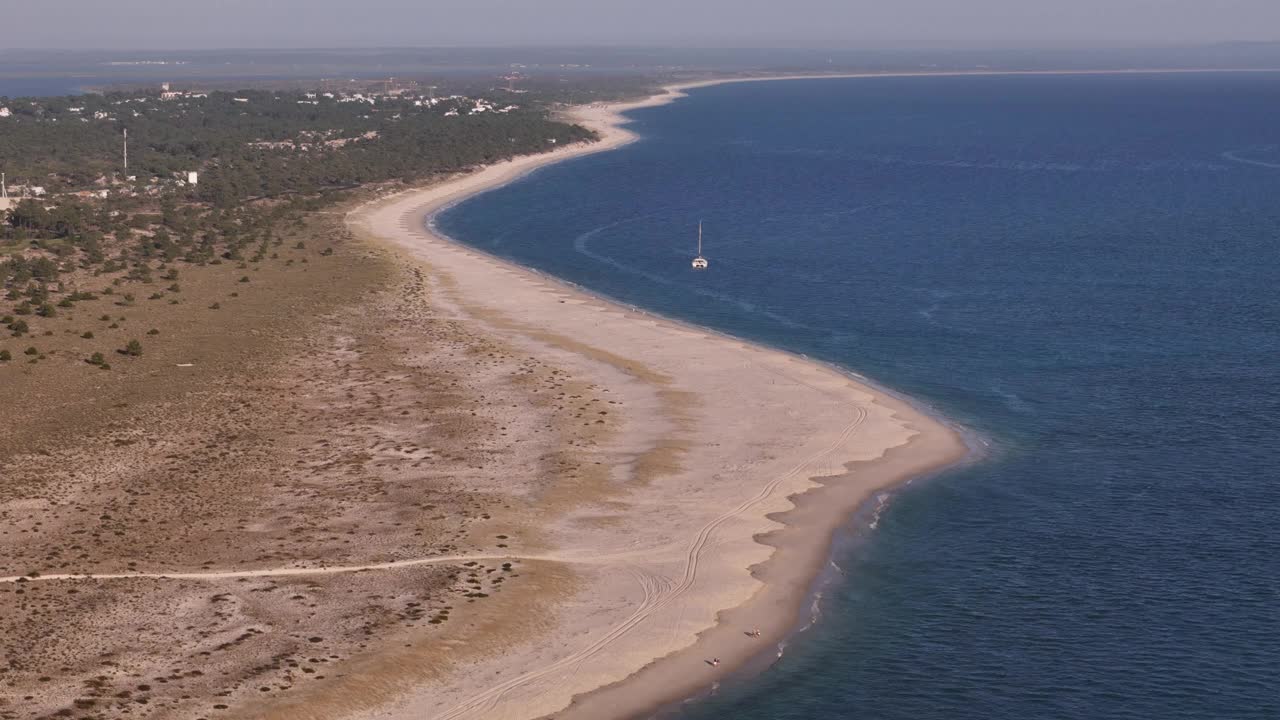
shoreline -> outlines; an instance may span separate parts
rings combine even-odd
[[[499,163],[436,187],[399,193],[355,215],[375,235],[414,254],[446,278],[462,301],[510,315],[512,307],[499,307],[467,288],[514,282],[535,287],[530,296],[555,295],[558,315],[580,307],[627,324],[585,333],[585,342],[608,346],[619,329],[642,327],[665,338],[699,336],[699,350],[760,357],[775,366],[770,372],[804,374],[807,384],[821,383],[830,420],[857,404],[861,417],[820,454],[820,463],[801,463],[751,510],[748,526],[721,542],[735,545],[741,559],[708,572],[732,573],[733,597],[703,589],[712,598],[666,621],[664,642],[645,642],[645,629],[628,626],[614,644],[633,643],[625,662],[557,690],[559,696],[504,709],[509,717],[603,718],[636,716],[693,696],[749,663],[797,629],[796,620],[830,554],[832,539],[875,494],[958,464],[972,455],[958,430],[901,397],[837,367],[625,307],[554,278],[463,245],[435,231],[431,220],[441,211],[468,198],[516,180],[548,164],[620,147],[638,138],[624,127],[628,110],[664,105],[684,96],[684,90],[727,82],[847,77],[830,75],[719,79],[669,85],[653,96],[637,101],[576,107],[564,114],[600,133],[600,141]],[[497,688],[497,697],[478,686],[444,700],[447,711],[441,717],[483,717],[500,699],[543,679],[543,673],[526,673],[537,677],[520,677]],[[849,438],[869,415],[875,416],[870,439],[853,448]],[[417,699],[401,709],[422,714],[433,700]],[[776,398],[770,401],[790,413],[809,410],[801,400],[789,407]],[[556,316],[541,316],[527,314],[549,332]],[[510,671],[530,667],[530,658],[508,660]],[[761,638],[744,641],[744,628],[760,628]],[[648,357],[640,350],[634,359],[646,364],[671,360]],[[757,482],[777,471],[760,467]],[[707,664],[708,657],[721,658],[717,667]],[[375,717],[403,717],[393,712]],[[600,587],[617,587],[602,579]],[[687,611],[702,619],[686,619]]]

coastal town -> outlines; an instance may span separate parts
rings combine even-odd
[[[100,173],[90,179],[81,168],[68,168],[66,172],[38,173],[36,163],[10,162],[11,167],[0,168],[6,179],[0,186],[0,210],[9,209],[21,199],[66,197],[106,199],[110,194],[127,197],[157,196],[166,191],[197,186],[201,170],[216,159],[193,157],[202,163],[165,173],[142,175],[138,172],[153,169],[139,162],[151,139],[134,127],[134,166],[129,167],[129,125],[147,125],[187,117],[208,116],[215,107],[248,116],[278,113],[282,105],[311,106],[313,119],[328,116],[350,119],[357,128],[325,127],[321,130],[299,130],[294,137],[246,139],[247,148],[278,151],[323,151],[377,138],[377,130],[363,129],[384,122],[397,122],[415,115],[430,114],[445,118],[469,117],[489,113],[503,115],[521,110],[521,105],[505,101],[523,91],[514,87],[515,75],[500,79],[508,84],[494,93],[509,96],[501,99],[454,94],[435,96],[436,86],[423,87],[417,81],[398,81],[327,83],[344,89],[240,92],[174,89],[169,82],[141,92],[116,91],[65,98],[0,99],[0,137],[18,138],[31,127],[77,124],[90,125],[99,145],[106,145],[103,132],[119,134],[117,163],[95,163]]]

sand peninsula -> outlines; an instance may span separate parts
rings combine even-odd
[[[675,85],[644,101],[575,108],[568,116],[600,133],[599,142],[496,164],[437,187],[404,192],[360,210],[348,219],[353,229],[391,244],[424,262],[437,306],[487,326],[511,342],[608,391],[615,428],[575,448],[603,470],[598,476],[534,499],[541,524],[536,544],[512,544],[511,555],[567,574],[572,587],[552,605],[551,620],[531,636],[508,636],[440,679],[416,687],[362,718],[625,718],[694,694],[768,649],[794,628],[803,599],[827,557],[832,534],[878,491],[962,460],[968,450],[958,433],[910,404],[822,364],[625,308],[454,242],[430,229],[429,220],[439,209],[506,183],[546,164],[631,143],[623,112],[673,102],[687,89],[722,80]]]

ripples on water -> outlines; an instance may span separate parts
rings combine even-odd
[[[457,207],[439,220],[455,236],[623,301],[845,365],[924,400],[990,437],[999,447],[986,462],[902,489],[835,557],[844,572],[823,591],[820,623],[790,641],[782,658],[759,676],[731,682],[679,712],[683,720],[793,718],[1009,718],[1280,718],[1280,253],[1280,75],[892,79],[765,83],[703,89],[676,105],[637,113],[645,143],[538,172],[532,178]],[[688,271],[698,219],[706,220],[709,273]]]

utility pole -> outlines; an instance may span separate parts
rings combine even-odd
[[[128,172],[128,147],[127,140],[128,136],[127,127],[123,131],[123,166],[124,174],[127,178]]]
[[[5,174],[0,171],[0,199],[8,199],[7,190],[5,180]]]

